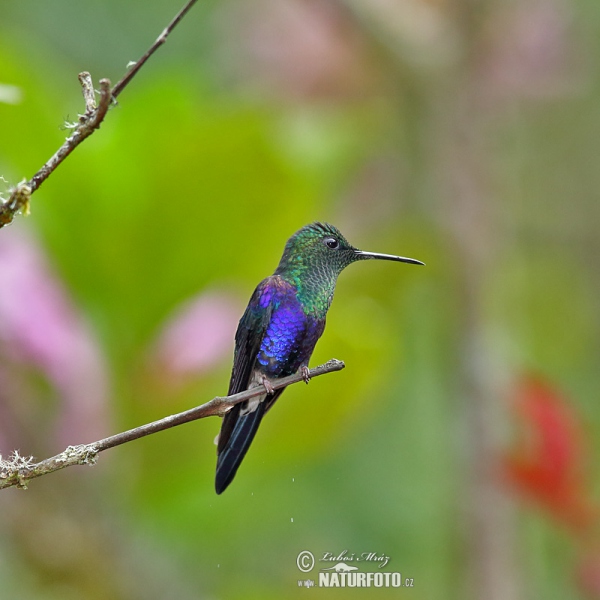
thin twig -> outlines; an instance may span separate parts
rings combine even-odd
[[[164,43],[171,32],[184,17],[196,2],[198,0],[189,0],[186,4],[173,19],[169,24],[161,33],[152,45],[146,52],[128,71],[123,77],[114,87],[112,91],[112,95],[115,100],[118,96],[157,49]]]
[[[93,86],[93,81],[90,73],[86,71],[79,74],[78,78],[82,87],[82,91],[86,106],[85,114],[80,116],[79,121],[80,123],[84,123],[86,118],[90,116],[97,108],[96,104],[95,93]]]
[[[98,106],[89,115],[85,114],[80,119],[80,123],[59,149],[33,177],[30,182],[26,183],[30,190],[29,195],[35,192],[48,177],[65,159],[77,146],[97,129],[98,129],[106,114],[110,105],[111,100],[110,91],[110,82],[107,78],[100,80],[100,100]],[[16,189],[17,190],[24,184],[19,184]],[[0,221],[0,226],[7,224]]]
[[[103,439],[93,443],[67,447],[66,450],[55,456],[35,463],[31,457],[23,457],[16,451],[8,460],[0,458],[0,489],[11,487],[26,489],[30,480],[74,465],[95,465],[99,453],[103,451],[158,432],[186,423],[210,416],[222,416],[236,404],[265,393],[266,389],[262,384],[248,390],[226,397],[216,397],[204,404],[184,412],[173,415]],[[326,363],[309,370],[309,378],[344,369],[345,365],[342,361],[332,359]],[[305,380],[302,371],[288,377],[271,380],[273,389],[280,389]]]
[[[23,181],[13,188],[8,199],[0,204],[0,228],[11,223],[15,216],[20,211],[28,213],[30,197],[77,146],[99,128],[106,115],[111,102],[120,94],[150,57],[166,40],[169,34],[198,0],[189,0],[169,24],[162,32],[149,49],[128,71],[122,79],[111,89],[111,82],[107,79],[100,79],[100,99],[97,106],[91,77],[89,73],[83,72],[79,74],[79,80],[81,84],[86,107],[85,113],[81,115],[72,133],[58,150],[29,181]]]

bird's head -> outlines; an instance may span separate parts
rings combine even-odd
[[[326,223],[314,222],[297,231],[288,241],[278,267],[275,273],[282,276],[295,278],[316,277],[335,281],[342,270],[352,263],[360,260],[371,259],[389,260],[424,265],[421,261],[405,257],[361,251],[351,245],[336,227]]]

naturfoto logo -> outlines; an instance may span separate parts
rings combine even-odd
[[[298,587],[347,587],[352,588],[377,587],[413,587],[414,580],[410,578],[403,578],[401,573],[377,571],[373,572],[362,572],[359,567],[377,566],[380,570],[390,563],[390,558],[387,554],[378,552],[366,552],[358,553],[344,550],[338,553],[323,552],[317,561],[322,565],[319,570],[317,582],[312,579],[298,580]],[[300,572],[308,573],[314,569],[317,562],[313,553],[306,550],[299,553],[296,561]],[[359,563],[357,565],[348,563]]]
[[[379,568],[383,568],[389,563],[390,557],[382,553],[370,552],[364,552],[358,555],[355,553],[351,553],[347,550],[344,550],[337,555],[331,552],[324,552],[319,562],[368,562],[378,563]]]

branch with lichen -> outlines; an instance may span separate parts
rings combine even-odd
[[[127,72],[111,90],[111,82],[107,79],[100,79],[99,100],[96,104],[96,94],[90,74],[86,72],[79,73],[79,80],[81,85],[86,107],[84,113],[80,115],[77,123],[69,124],[68,128],[73,130],[71,134],[57,151],[30,180],[21,182],[9,190],[10,194],[7,199],[0,198],[0,228],[11,223],[15,216],[20,212],[25,214],[29,213],[29,204],[31,196],[60,164],[67,158],[76,147],[100,127],[111,105],[157,49],[166,42],[168,36],[196,2],[198,0],[189,0],[171,21],[141,58],[130,66]]]
[[[5,460],[0,454],[0,489],[12,487],[26,489],[30,480],[74,465],[94,465],[100,452],[176,426],[210,416],[223,416],[235,405],[265,393],[266,389],[263,384],[248,390],[226,397],[216,397],[206,403],[191,409],[88,444],[67,447],[64,451],[50,458],[38,462],[32,457],[23,456],[16,450]],[[346,365],[341,361],[332,359],[326,363],[309,370],[308,377],[312,378],[343,369]],[[300,371],[294,375],[270,381],[272,388],[276,390],[305,380],[304,374]]]

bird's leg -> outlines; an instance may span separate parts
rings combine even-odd
[[[300,369],[303,379],[304,380],[306,384],[308,384],[310,380],[310,372],[309,368],[305,365],[304,365],[300,367]]]
[[[262,376],[260,380],[260,381],[264,386],[267,392],[267,394],[271,395],[274,394],[275,390],[272,385],[270,381],[266,376]]]

